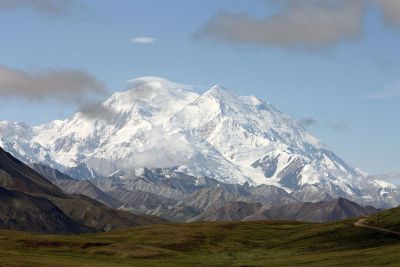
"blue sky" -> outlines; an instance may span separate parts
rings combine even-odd
[[[219,84],[239,95],[254,95],[269,102],[282,111],[304,122],[310,131],[343,158],[355,166],[371,173],[400,172],[400,119],[400,24],[387,12],[400,12],[393,8],[385,9],[374,2],[364,0],[360,18],[361,29],[355,27],[353,32],[347,32],[332,40],[320,36],[310,35],[302,30],[289,34],[300,36],[295,40],[278,40],[271,35],[282,36],[274,30],[250,35],[236,25],[234,30],[215,28],[229,14],[235,24],[244,13],[247,20],[257,21],[250,26],[249,31],[267,27],[271,16],[277,16],[277,23],[283,23],[280,14],[298,14],[304,7],[290,9],[291,1],[257,0],[204,1],[186,0],[129,0],[108,1],[104,0],[68,1],[43,0],[47,5],[29,4],[29,1],[0,1],[0,66],[19,73],[63,69],[81,70],[104,84],[108,94],[125,89],[127,80],[142,76],[161,76],[173,81],[197,85],[204,89]],[[79,108],[75,101],[62,101],[56,97],[26,97],[23,93],[16,95],[9,93],[0,95],[0,120],[22,121],[34,125],[69,116]],[[321,7],[317,0],[306,0],[324,12],[333,7]],[[349,15],[348,22],[357,24],[357,9]],[[154,38],[143,43],[135,43],[131,40],[138,37]],[[102,92],[93,90],[90,96],[107,97]],[[272,34],[260,40],[263,34]],[[278,25],[284,33],[287,29]],[[390,4],[391,0],[381,0]]]

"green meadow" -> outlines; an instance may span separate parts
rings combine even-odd
[[[353,226],[354,220],[333,223],[320,224],[289,222],[212,222],[156,225],[134,228],[127,230],[103,233],[76,235],[48,235],[7,231],[0,231],[0,266],[102,266],[319,266],[400,266],[400,238],[392,235]]]

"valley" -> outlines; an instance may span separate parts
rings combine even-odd
[[[0,267],[326,267],[400,267],[400,261],[400,52],[400,0],[187,0],[183,1],[147,0],[0,0]]]

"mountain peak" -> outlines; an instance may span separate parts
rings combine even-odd
[[[229,97],[229,98],[233,97],[236,98],[233,94],[221,86],[219,85],[214,85],[214,86],[209,89],[209,90],[204,93],[204,95],[210,95],[216,98],[220,98],[218,99]]]
[[[164,98],[164,101],[170,98],[181,98],[187,95],[195,94],[191,92],[192,86],[187,84],[175,83],[161,77],[149,76],[134,79],[127,81],[128,90],[121,92],[116,93],[106,101],[106,103],[115,101],[126,104],[131,104],[136,101],[143,102],[150,102],[158,98]]]
[[[149,110],[171,110],[175,111],[185,105],[194,100],[198,95],[192,91],[192,86],[187,84],[175,83],[160,77],[149,76],[133,79],[128,81],[128,90],[126,91],[116,93],[105,102],[105,106],[112,106],[117,110],[121,109],[125,110],[130,109],[134,106],[141,106],[146,107],[148,112],[152,112]]]
[[[235,95],[227,90],[221,86],[217,85],[215,85],[212,87],[202,95],[200,96],[199,100],[208,102],[210,101],[214,103],[214,104],[209,103],[208,105],[213,105],[216,109],[221,109],[222,113],[227,111],[227,109],[237,110],[237,111],[241,109],[244,103]]]
[[[217,84],[216,84],[210,88],[210,91],[218,92],[219,91],[228,91],[221,86]]]

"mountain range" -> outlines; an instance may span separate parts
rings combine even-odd
[[[149,214],[165,218],[172,221],[181,222],[206,221],[268,220],[296,220],[314,222],[324,222],[369,215],[379,211],[371,206],[361,206],[356,203],[343,198],[333,199],[317,202],[301,202],[281,188],[269,185],[252,186],[248,184],[243,185],[222,183],[212,178],[205,178],[201,181],[191,176],[171,177],[165,178],[166,174],[159,170],[159,175],[147,169],[144,176],[127,181],[116,178],[112,179],[94,179],[85,181],[68,178],[63,174],[47,166],[37,165],[32,167],[66,192],[82,194],[93,198],[110,206],[119,203],[119,208],[137,213]]]
[[[217,209],[210,209],[191,219],[190,221],[254,221],[277,220],[303,221],[314,222],[324,222],[335,221],[350,218],[365,216],[376,213],[378,210],[371,206],[361,206],[344,198],[340,198],[331,201],[314,203],[308,202],[303,203],[299,202],[282,204],[277,204],[263,205],[259,203],[235,202],[226,205]]]
[[[144,77],[130,81],[129,90],[116,93],[101,104],[86,107],[68,119],[54,121],[48,124],[32,127],[20,122],[0,121],[0,146],[22,161],[30,165],[38,164],[49,167],[75,179],[85,180],[77,188],[87,187],[98,200],[115,207],[121,205],[127,209],[139,210],[153,215],[160,206],[180,208],[179,216],[201,212],[221,200],[219,206],[248,197],[269,198],[270,191],[279,192],[279,198],[284,198],[284,202],[315,202],[346,198],[361,204],[382,207],[397,206],[400,202],[400,190],[393,185],[377,179],[372,179],[366,174],[348,164],[307,131],[295,120],[279,111],[270,104],[253,96],[236,96],[218,85],[201,94],[194,92],[192,86],[174,83],[158,77]],[[70,188],[72,183],[67,179],[56,183],[61,187]],[[242,193],[247,188],[251,188],[252,194]],[[266,202],[246,199],[246,202]],[[211,201],[200,202],[207,197]]]

